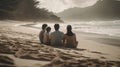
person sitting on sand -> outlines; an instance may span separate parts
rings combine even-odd
[[[51,31],[51,27],[47,27],[46,30],[46,32],[44,34],[44,38],[43,43],[46,45],[50,45],[50,43],[49,32]]]
[[[42,45],[43,43],[45,30],[47,26],[47,24],[43,24],[42,27],[42,29],[39,34],[39,39],[41,43]]]
[[[65,47],[72,48],[76,48],[78,44],[77,40],[76,42],[76,37],[75,33],[72,32],[72,27],[73,26],[69,25],[67,27],[67,32],[64,36],[64,38],[63,42]]]
[[[63,46],[63,41],[64,33],[60,31],[59,30],[59,26],[60,28],[59,24],[55,24],[54,27],[55,31],[50,34],[51,47],[52,46],[57,46],[55,47]]]

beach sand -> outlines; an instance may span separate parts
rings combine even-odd
[[[87,34],[81,33],[77,31],[75,31],[76,35],[77,35],[77,39],[79,43],[77,49],[63,48],[57,48],[40,44],[39,42],[38,35],[40,30],[36,28],[33,28],[29,26],[21,26],[24,25],[29,24],[33,24],[33,22],[27,22],[15,21],[8,20],[4,21],[0,21],[0,58],[4,56],[6,56],[12,59],[13,60],[9,60],[9,62],[12,62],[12,64],[8,63],[8,62],[8,58],[7,60],[5,58],[1,60],[7,61],[7,62],[7,63],[0,60],[0,66],[4,65],[8,65],[8,67],[120,67],[120,47],[112,45],[109,45],[109,43],[105,44],[107,43],[98,42],[96,41],[98,36],[100,35]],[[95,40],[93,39],[91,38],[95,38]],[[109,42],[108,40],[107,42]],[[111,43],[111,40],[110,41]]]

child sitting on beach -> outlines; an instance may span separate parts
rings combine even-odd
[[[76,48],[78,44],[77,40],[76,42],[76,37],[75,33],[72,32],[72,28],[71,25],[68,25],[67,28],[67,32],[64,36],[63,42],[65,47],[72,48]]]
[[[49,32],[52,30],[50,29],[52,28],[48,27],[47,26],[46,31],[44,34],[44,38],[43,43],[46,45],[50,45],[50,43]]]
[[[41,43],[42,45],[43,43],[45,30],[47,26],[47,24],[43,24],[42,27],[42,29],[39,34],[39,39]]]

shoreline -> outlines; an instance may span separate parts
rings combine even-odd
[[[118,64],[116,64],[120,62],[120,51],[119,47],[103,44],[84,38],[81,33],[76,32],[77,36],[77,40],[79,41],[79,45],[77,49],[61,48],[57,48],[49,46],[44,45],[40,45],[39,42],[38,36],[39,32],[39,29],[35,29],[30,27],[20,26],[18,25],[24,24],[22,25],[27,24],[26,22],[18,23],[14,21],[5,21],[6,23],[2,23],[3,22],[1,21],[0,21],[2,24],[0,24],[0,39],[1,39],[0,43],[1,47],[0,47],[5,53],[6,49],[9,47],[11,52],[12,51],[16,54],[9,54],[14,56],[19,59],[22,60],[22,58],[27,59],[32,61],[33,60],[42,62],[43,61],[45,62],[46,60],[51,62],[44,65],[43,63],[43,67],[50,67],[57,65],[60,66],[58,65],[70,64],[70,65],[73,64],[77,65],[82,64],[86,64],[92,62],[91,65],[93,65],[92,67],[97,64],[102,65],[100,64],[101,62],[106,63],[111,63],[116,66],[117,67]],[[34,65],[38,64],[37,65],[36,67],[38,67],[42,64],[40,63],[36,63],[32,64]],[[97,63],[93,62],[95,61],[99,63]],[[24,65],[26,66],[24,67],[30,67],[28,66]],[[61,62],[58,64],[57,63],[57,62]],[[5,45],[7,46],[3,46],[3,44]],[[22,63],[26,63],[26,64],[28,63],[24,62]],[[2,48],[5,47],[7,48]],[[84,61],[86,62],[81,62]],[[89,36],[88,34],[87,36]],[[10,23],[11,22],[13,23]]]
[[[114,46],[120,47],[120,37],[115,36],[111,36],[104,34],[100,34],[92,33],[80,32],[83,37],[83,38],[97,42],[102,44]]]
[[[76,33],[80,33],[83,37],[84,38],[88,39],[89,40],[90,39],[99,43],[101,43],[109,45],[116,46],[120,47],[120,37],[107,35],[108,34],[99,34],[95,33],[81,32],[75,31]],[[32,25],[37,25],[33,23],[34,24],[29,24],[21,25],[19,26],[31,27],[29,28],[41,29]]]

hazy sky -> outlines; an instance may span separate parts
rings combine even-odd
[[[46,8],[50,11],[56,12],[60,12],[66,9],[74,7],[84,7],[91,6],[97,2],[97,0],[37,0],[40,1],[40,5],[38,6],[45,8]]]

